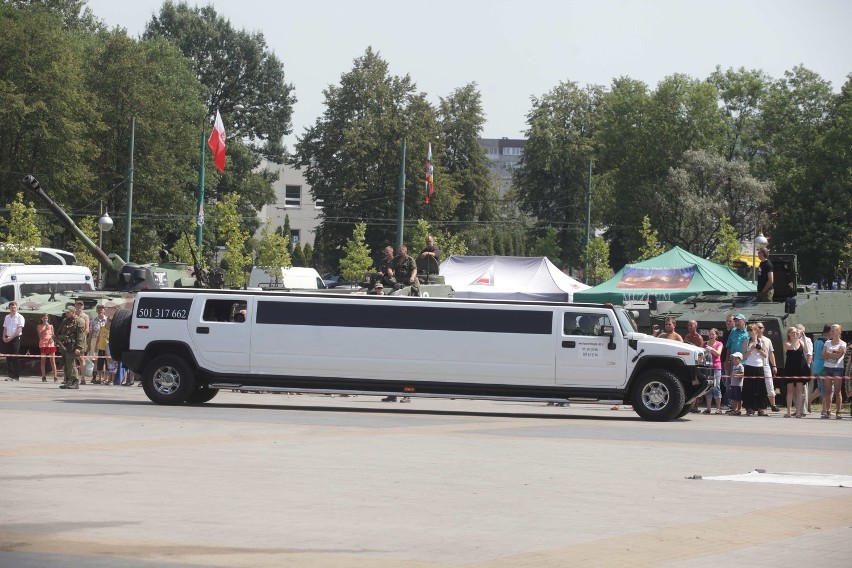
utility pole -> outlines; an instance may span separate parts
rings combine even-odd
[[[399,179],[398,196],[397,236],[397,248],[403,244],[404,230],[404,211],[405,189],[405,178],[406,148],[406,139],[404,136],[402,144],[402,159]]]
[[[592,161],[590,158],[589,163],[589,176],[587,194],[586,230],[585,241],[585,249],[586,253],[585,257],[584,278],[584,283],[589,284],[589,278],[588,274],[589,266],[589,261],[588,256],[590,237],[590,227],[591,205],[592,177]]]
[[[196,238],[196,248],[197,254],[201,254],[203,224],[204,218],[204,211],[203,207],[204,203],[205,185],[205,129],[202,125],[201,133],[200,154],[199,177],[199,183]]]
[[[134,157],[135,135],[135,118],[133,116],[131,126],[129,169],[129,178],[127,200],[124,258],[125,262],[130,262],[131,227],[132,215],[133,188],[134,180]]]

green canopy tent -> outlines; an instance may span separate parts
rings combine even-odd
[[[702,292],[737,294],[756,293],[755,286],[738,275],[730,268],[696,256],[676,246],[661,255],[638,263],[626,265],[611,279],[595,287],[574,293],[574,302],[623,304],[628,301],[647,301],[649,295],[655,295],[658,300],[679,302],[689,297]]]

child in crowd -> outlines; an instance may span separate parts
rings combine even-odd
[[[736,352],[731,355],[732,361],[730,393],[731,409],[727,414],[738,416],[742,414],[742,389],[744,377],[744,367],[742,364],[742,353]]]
[[[113,383],[107,364],[108,360],[108,356],[107,352],[108,348],[110,331],[112,318],[110,316],[99,329],[96,348],[97,356],[97,369],[98,373],[97,382],[107,385],[112,385]]]

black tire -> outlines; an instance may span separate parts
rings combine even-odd
[[[185,403],[195,391],[195,384],[194,375],[190,367],[181,357],[170,354],[165,354],[156,357],[147,364],[142,377],[142,385],[145,393],[152,402],[164,405],[177,405]]]
[[[685,409],[685,391],[679,380],[670,371],[656,369],[644,372],[634,384],[631,393],[632,405],[639,416],[646,420],[653,421],[668,421],[674,419]]]
[[[688,404],[687,403],[675,417],[675,419],[683,418],[685,416],[689,413],[691,409],[691,405]]]
[[[110,336],[109,340],[110,354],[111,358],[120,362],[123,355],[129,348],[130,335],[132,319],[132,310],[121,309],[114,314],[110,328]]]
[[[208,402],[218,394],[219,389],[204,387],[197,387],[190,395],[186,402],[189,404],[202,404]]]

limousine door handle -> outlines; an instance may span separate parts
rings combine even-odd
[[[562,347],[565,348],[575,348],[576,346],[576,342],[574,341],[563,341],[562,343]]]
[[[196,330],[197,333],[202,334],[209,334],[210,332],[210,328],[208,327],[197,327]]]

